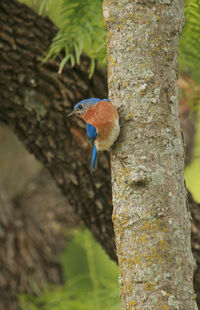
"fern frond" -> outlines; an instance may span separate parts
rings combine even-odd
[[[50,7],[55,0],[21,0],[21,2],[24,2],[29,5],[37,11],[39,15],[47,14],[48,11]]]
[[[39,14],[41,15],[42,14],[45,12],[47,12],[49,8],[52,3],[52,0],[41,0],[43,1],[40,0]]]
[[[73,66],[75,62],[79,65],[80,61],[80,55],[83,53],[87,54],[91,60],[90,75],[93,73],[96,59],[102,64],[106,64],[106,44],[105,31],[102,13],[102,0],[63,0],[61,7],[60,20],[60,28],[50,47],[50,49],[45,60],[53,57],[54,59],[63,49],[65,52],[65,56],[60,64],[59,74],[61,73],[68,60],[70,60]]]
[[[200,75],[200,46],[200,4],[199,0],[186,0],[185,11],[186,21],[180,41],[179,50],[179,55],[180,71],[188,74],[194,79],[199,81]]]
[[[109,310],[120,310],[121,308],[119,296],[119,288],[117,280],[118,276],[118,268],[113,261],[111,261],[100,246],[100,245],[96,243],[89,231],[80,230],[76,232],[73,239],[68,244],[67,251],[62,256],[62,269],[67,280],[66,284],[57,286],[53,285],[45,285],[41,291],[32,281],[33,287],[34,295],[23,294],[19,296],[20,300],[20,309],[23,310],[79,310],[96,310],[100,309]]]

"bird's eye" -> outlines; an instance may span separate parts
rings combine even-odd
[[[83,106],[81,104],[78,109],[81,110],[83,109]]]

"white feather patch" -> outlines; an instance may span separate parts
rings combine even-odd
[[[118,118],[117,120],[115,120],[113,128],[111,131],[111,132],[107,139],[101,140],[99,142],[98,137],[97,137],[96,141],[95,139],[95,144],[97,148],[97,150],[101,151],[108,150],[109,150],[116,140],[119,135],[120,131],[119,122]]]

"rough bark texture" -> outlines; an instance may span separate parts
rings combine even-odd
[[[41,62],[55,33],[56,29],[48,19],[42,19],[25,6],[13,1],[0,1],[0,26],[1,30],[0,87],[1,96],[0,109],[0,119],[12,129],[23,142],[29,151],[33,153],[48,169],[65,195],[67,195],[69,203],[73,205],[77,213],[92,232],[98,241],[103,245],[110,256],[116,260],[112,225],[111,218],[112,209],[111,202],[111,192],[110,187],[106,186],[110,181],[109,167],[106,153],[100,157],[98,172],[92,177],[89,172],[89,144],[86,138],[85,125],[75,118],[67,119],[66,115],[75,103],[81,99],[91,97],[106,97],[106,79],[102,72],[97,70],[92,80],[88,79],[88,72],[89,62],[87,58],[82,58],[81,66],[72,69],[69,65],[60,77],[57,72],[59,62],[52,62],[42,66]]]
[[[120,277],[121,297],[124,309],[151,309],[155,310],[166,309],[197,309],[193,287],[193,274],[195,263],[191,250],[190,239],[191,227],[189,211],[186,204],[186,193],[184,181],[184,154],[183,143],[178,116],[177,63],[177,56],[178,42],[184,19],[183,12],[184,4],[182,0],[146,1],[142,0],[128,1],[124,0],[116,1],[104,1],[104,13],[107,29],[108,58],[109,62],[108,73],[109,99],[121,110],[121,134],[117,143],[115,151],[117,155],[112,155],[113,220],[118,259],[120,268]]]
[[[74,211],[84,222],[112,259],[116,259],[113,229],[111,218],[112,209],[111,200],[110,175],[107,154],[103,154],[100,158],[98,172],[92,178],[89,172],[89,145],[86,138],[85,125],[75,118],[67,119],[64,115],[71,110],[73,106],[78,100],[89,97],[106,97],[107,89],[105,72],[96,70],[93,80],[88,79],[88,72],[89,62],[87,58],[82,58],[81,67],[72,68],[68,66],[61,76],[57,74],[59,60],[42,65],[41,61],[46,53],[50,43],[57,30],[49,20],[41,18],[31,10],[15,1],[6,1],[0,1],[0,46],[1,50],[0,65],[0,90],[1,94],[0,105],[0,119],[12,129],[23,142],[29,151],[33,153],[39,161],[46,166],[62,191],[67,197],[68,204],[73,206]],[[0,219],[0,223],[5,234],[5,238],[1,240],[2,256],[1,260],[2,266],[5,271],[0,278],[1,296],[2,310],[17,309],[16,292],[30,292],[31,288],[28,284],[29,274],[37,283],[39,273],[43,276],[39,281],[49,281],[53,282],[60,277],[60,266],[55,263],[51,270],[51,262],[55,260],[52,255],[54,250],[54,243],[46,241],[47,235],[43,234],[44,239],[42,241],[40,230],[36,225],[37,221],[30,223],[35,217],[28,217],[28,223],[20,231],[20,240],[25,238],[23,251],[17,246],[19,233],[15,225],[15,215],[13,207],[11,213],[7,218],[8,223],[14,223],[5,226]],[[14,247],[12,264],[5,265],[7,254],[8,226],[12,237],[16,235],[15,240],[11,239],[9,251]],[[28,246],[26,241],[30,239],[30,234],[34,231],[35,238]],[[28,254],[33,253],[33,259],[27,262],[24,248]],[[40,213],[43,224],[45,221],[45,213]],[[48,262],[45,255],[47,247],[49,251]],[[39,247],[35,254],[35,243]],[[23,285],[17,286],[23,278]],[[62,234],[59,239],[57,234],[57,240],[63,239]],[[31,232],[31,226],[36,230]],[[51,276],[54,271],[56,277]],[[68,211],[63,209],[63,214]],[[14,282],[9,282],[12,277]],[[20,215],[23,215],[23,207]],[[44,265],[47,269],[43,271]],[[59,247],[62,248],[62,241]],[[22,269],[24,271],[20,277]],[[38,243],[37,235],[40,240]]]
[[[69,111],[77,100],[92,96],[107,97],[106,73],[97,69],[92,80],[88,80],[88,58],[83,58],[81,67],[67,68],[61,76],[57,76],[58,62],[55,61],[42,66],[40,61],[47,50],[51,40],[55,34],[56,29],[51,22],[38,16],[27,7],[14,1],[1,0],[0,5],[0,90],[1,94],[0,105],[0,119],[15,131],[27,148],[48,168],[67,199],[67,208],[70,206],[86,224],[111,258],[116,260],[114,239],[111,218],[112,207],[111,202],[110,176],[108,158],[105,154],[101,156],[98,172],[92,177],[88,174],[89,160],[89,147],[85,138],[84,125],[73,118],[67,121],[63,115],[63,111]],[[57,258],[55,264],[55,255],[64,247],[63,234],[53,228],[67,226],[69,211],[59,209],[65,206],[65,201],[56,196],[59,206],[58,210],[47,202],[48,190],[53,194],[54,190],[47,180],[41,177],[35,180],[38,185],[33,181],[30,189],[28,185],[22,198],[16,198],[13,204],[8,200],[2,199],[2,209],[0,218],[1,236],[0,281],[1,301],[0,310],[18,309],[16,302],[16,293],[32,291],[26,277],[30,276],[37,282],[41,273],[41,280],[56,282],[61,281],[60,268]],[[199,224],[200,213],[197,204],[193,203],[189,204],[195,208],[194,242],[193,247],[198,259],[200,255],[197,228]],[[39,204],[38,198],[34,198],[34,194],[39,198],[39,190],[36,186],[39,186],[41,195],[46,193],[43,198],[46,203]],[[12,252],[12,263],[8,264],[6,258]],[[12,236],[16,236],[14,241],[7,247],[7,240],[13,240]],[[60,241],[55,249],[55,238]],[[30,203],[30,195],[35,203]],[[50,225],[50,222],[55,220],[55,225]],[[50,219],[47,211],[50,206]],[[199,282],[196,276],[196,283],[198,288]],[[43,227],[48,218],[47,226]],[[19,243],[22,239],[27,242]],[[32,260],[30,253],[34,253]],[[17,222],[23,225],[18,227]],[[29,239],[32,242],[26,245]],[[42,270],[45,265],[46,271]],[[196,289],[199,294],[200,289]],[[32,208],[27,207],[31,204]]]
[[[28,183],[22,195],[20,195],[12,201],[6,198],[4,193],[0,190],[0,212],[1,216],[0,225],[0,238],[1,242],[0,253],[0,310],[9,310],[18,309],[17,295],[20,293],[33,293],[34,287],[41,288],[47,282],[59,284],[62,282],[62,273],[60,263],[60,254],[64,249],[67,243],[67,230],[79,224],[79,218],[74,214],[74,210],[66,198],[60,194],[60,190],[55,186],[54,182],[47,172],[43,171],[38,177]]]

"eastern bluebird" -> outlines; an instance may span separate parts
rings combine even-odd
[[[86,123],[86,127],[87,135],[91,144],[93,145],[93,150],[90,170],[92,174],[97,167],[97,156],[99,151],[109,150],[117,138],[119,134],[120,130],[119,123],[119,117],[117,109],[114,107],[108,99],[91,98],[89,99],[83,100],[79,102],[75,105],[73,110],[68,116],[74,115],[74,114],[78,116],[83,119]]]

